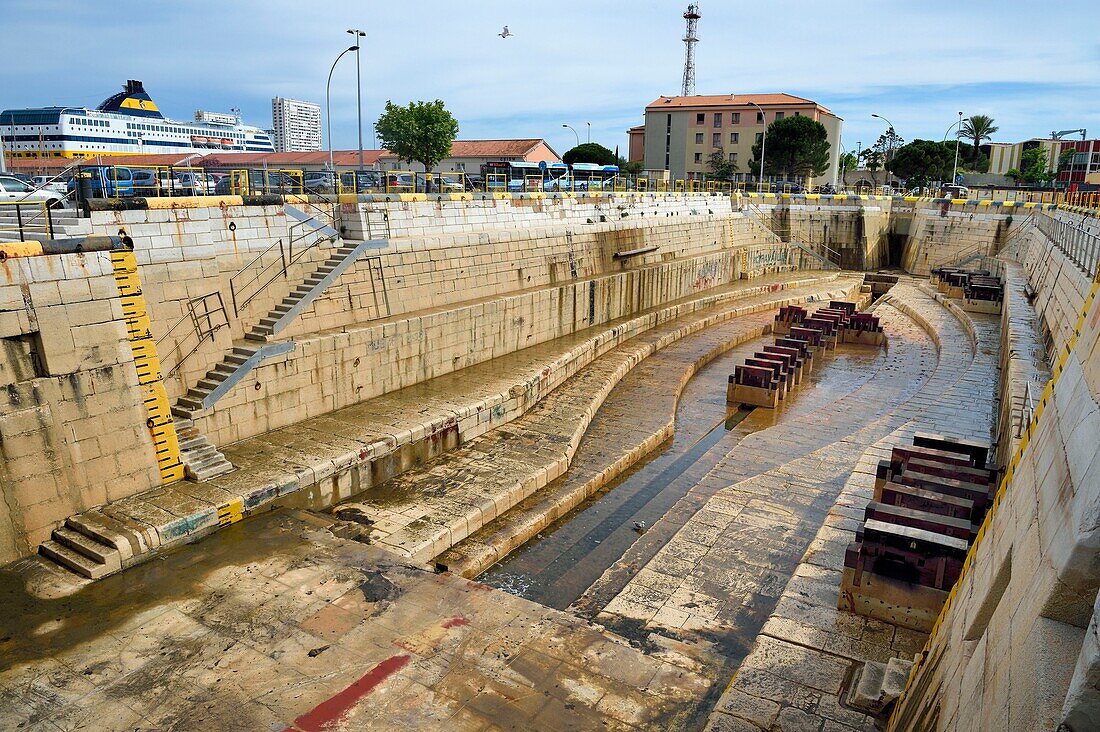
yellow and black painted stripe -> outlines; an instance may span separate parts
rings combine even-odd
[[[184,469],[166,390],[163,383],[162,371],[155,343],[152,337],[150,324],[134,253],[130,251],[111,251],[111,259],[115,278],[122,304],[122,308],[147,416],[146,424],[152,438],[162,481],[166,484],[181,480],[184,476]]]

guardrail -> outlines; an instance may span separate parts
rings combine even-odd
[[[1083,225],[1045,214],[1036,217],[1035,222],[1040,231],[1079,268],[1091,278],[1096,278],[1100,261],[1100,235],[1085,229]]]
[[[33,238],[54,238],[54,228],[52,212],[52,201],[5,201],[0,203],[0,233],[18,233],[19,241],[26,241],[29,234]]]
[[[170,353],[176,353],[176,360],[173,366],[164,372],[164,376],[169,376],[176,372],[191,355],[198,351],[204,341],[208,338],[212,340],[217,331],[229,325],[220,290],[188,300],[186,304],[186,312],[170,326],[167,332],[155,342],[162,359],[168,355],[161,347],[162,343],[175,334],[186,323],[190,322],[192,328],[183,338],[176,342]]]

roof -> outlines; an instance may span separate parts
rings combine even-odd
[[[662,96],[647,105],[646,110],[668,108],[672,107],[681,108],[727,106],[758,104],[763,107],[768,106],[813,106],[824,112],[832,114],[830,110],[811,100],[784,93],[762,93],[758,94],[673,96]]]
[[[540,145],[546,145],[556,157],[558,155],[543,139],[533,138],[531,139],[502,139],[480,140],[455,140],[449,157],[455,158],[462,157],[524,157]]]
[[[628,129],[628,133],[644,133],[646,128],[645,123],[638,125],[634,126]]]

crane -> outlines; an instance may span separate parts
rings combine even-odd
[[[1065,135],[1079,132],[1081,135],[1081,140],[1085,140],[1087,132],[1086,128],[1081,128],[1077,129],[1065,130],[1061,131],[1051,131],[1051,139],[1056,140],[1060,140]]]

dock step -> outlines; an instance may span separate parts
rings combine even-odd
[[[97,579],[111,573],[107,566],[81,554],[54,540],[44,542],[39,547],[39,554],[59,565],[83,577],[90,579]]]

